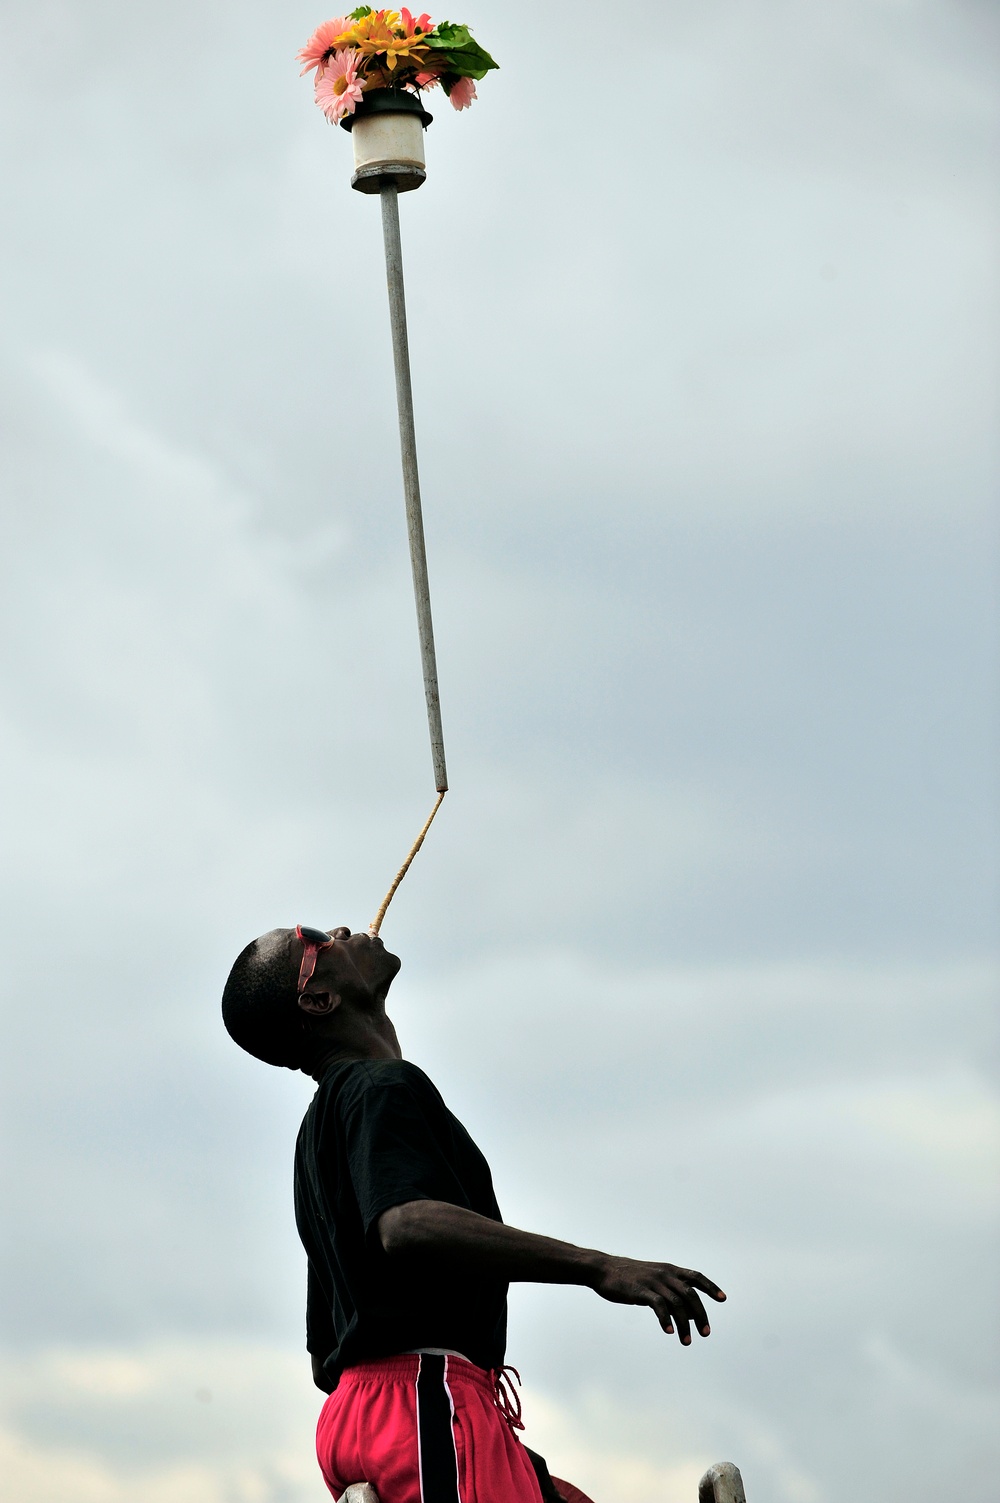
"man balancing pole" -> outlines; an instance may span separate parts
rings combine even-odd
[[[233,967],[223,992],[223,1021],[234,1041],[260,1060],[312,1075],[318,1087],[298,1134],[294,1171],[296,1221],[308,1257],[307,1340],[315,1382],[328,1396],[317,1426],[317,1454],[329,1491],[338,1498],[351,1483],[369,1482],[384,1503],[537,1503],[584,1496],[548,1474],[546,1464],[518,1441],[520,1403],[504,1377],[507,1289],[511,1281],[585,1285],[610,1302],[649,1306],[665,1332],[689,1346],[692,1326],[704,1337],[711,1331],[699,1291],[720,1302],[725,1294],[701,1273],[672,1265],[613,1256],[503,1225],[486,1159],[422,1070],[404,1059],[384,1000],[401,963],[378,939],[341,927],[328,932],[301,926],[271,931],[246,947]]]

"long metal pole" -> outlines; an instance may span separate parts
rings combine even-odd
[[[419,482],[413,409],[398,206],[398,190],[393,182],[381,188],[382,217],[393,349],[406,513],[426,702],[436,789],[442,795],[448,788]]]

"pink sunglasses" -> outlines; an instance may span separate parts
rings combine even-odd
[[[335,945],[335,940],[326,932],[308,926],[296,925],[296,935],[303,945],[303,953],[301,961],[297,987],[297,993],[300,997],[314,973],[319,953]]]

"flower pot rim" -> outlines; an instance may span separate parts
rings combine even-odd
[[[422,126],[426,129],[434,118],[422,105],[417,95],[403,90],[390,88],[379,88],[366,91],[353,114],[346,115],[340,122],[343,129],[351,131],[355,122],[377,114],[416,114],[421,120]]]

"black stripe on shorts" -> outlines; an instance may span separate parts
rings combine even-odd
[[[421,1503],[460,1503],[457,1455],[453,1430],[451,1398],[445,1382],[446,1360],[445,1356],[420,1354],[417,1384],[417,1406]]]

